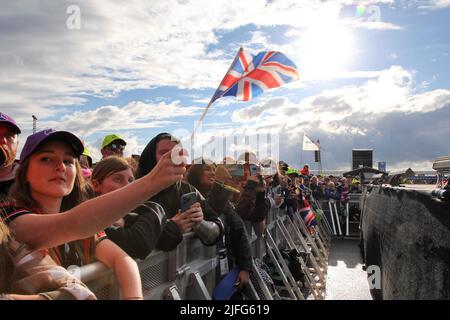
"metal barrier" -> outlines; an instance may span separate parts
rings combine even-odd
[[[349,193],[349,201],[345,205],[345,224],[343,227],[341,224],[340,215],[336,205],[336,201],[332,199],[328,200],[320,200],[320,206],[326,215],[332,229],[332,234],[336,236],[359,237],[360,225],[361,221],[361,217],[350,217],[350,207],[354,206],[362,212],[361,207],[361,199],[362,193]]]
[[[136,260],[139,268],[141,277],[144,299],[149,300],[156,300],[167,299],[176,300],[180,299],[203,300],[211,299],[210,295],[216,284],[216,268],[218,264],[218,258],[216,246],[205,247],[193,232],[184,235],[184,239],[174,251],[166,252],[155,250],[144,260]],[[289,219],[284,210],[273,208],[269,213],[266,222],[266,232],[264,238],[255,236],[251,223],[245,222],[251,245],[253,257],[262,258],[267,252],[265,238],[270,237],[271,247],[281,247],[290,245],[283,229],[279,227],[278,223],[283,223]],[[98,261],[81,267],[80,279],[95,293],[98,299],[119,299],[121,294],[113,271]],[[258,286],[264,293],[264,297],[268,299],[272,298],[259,276],[259,284],[250,284],[251,291],[257,296],[254,285]],[[319,274],[321,285],[324,288],[324,261],[322,256]],[[318,250],[314,243],[309,243],[316,251]],[[298,299],[304,298],[297,294]],[[316,269],[320,266],[315,265]]]

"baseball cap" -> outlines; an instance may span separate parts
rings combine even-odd
[[[291,168],[289,167],[285,174],[288,175],[294,174],[298,176],[299,176],[299,174],[297,170],[293,168]]]
[[[84,147],[82,141],[73,134],[69,132],[65,131],[57,131],[52,128],[39,131],[27,137],[27,139],[21,153],[20,158],[20,163],[22,163],[35,152],[36,149],[45,142],[49,141],[58,140],[65,142],[72,148],[77,158],[83,153]]]
[[[20,134],[21,132],[21,131],[16,122],[13,118],[1,112],[0,113],[0,122],[7,123],[8,123],[13,126],[14,130],[15,128],[16,133]]]
[[[106,136],[105,137],[103,141],[101,149],[102,149],[107,146],[113,142],[117,140],[121,141],[123,145],[127,145],[126,144],[125,140],[121,137],[115,134],[111,134]]]
[[[85,145],[84,148],[82,155],[86,156],[87,160],[88,158],[89,166],[92,167],[93,160],[92,159],[91,154],[89,150]]]

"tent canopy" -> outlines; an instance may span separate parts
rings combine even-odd
[[[387,173],[383,171],[378,170],[370,167],[361,167],[363,168],[359,168],[343,173],[343,176],[352,176],[352,177],[364,175],[366,173],[379,174],[383,174],[387,175]]]

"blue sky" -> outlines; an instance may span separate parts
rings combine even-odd
[[[221,136],[249,137],[276,133],[278,156],[297,168],[307,161],[314,168],[312,151],[300,151],[303,134],[321,142],[323,167],[329,170],[349,170],[352,148],[374,148],[374,161],[386,161],[388,170],[411,167],[420,170],[431,170],[431,159],[450,154],[449,130],[450,110],[450,45],[449,34],[450,0],[394,1],[335,1],[253,0],[250,5],[242,1],[155,1],[129,1],[125,7],[121,1],[3,1],[0,17],[0,110],[16,118],[23,129],[22,142],[32,129],[31,114],[37,115],[39,128],[51,127],[76,133],[84,140],[96,160],[100,158],[99,149],[103,137],[110,133],[122,134],[127,141],[127,154],[140,153],[151,138],[161,132],[170,132],[188,137],[241,45],[255,54],[260,51],[277,50],[287,55],[298,67],[302,79],[283,87],[269,91],[249,102],[238,102],[231,98],[220,99],[213,105],[196,137],[196,147],[205,146]],[[237,140],[225,153],[236,157],[245,150],[259,151]]]

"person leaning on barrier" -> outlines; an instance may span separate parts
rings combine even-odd
[[[96,300],[95,295],[82,283],[65,269],[58,265],[48,256],[29,249],[27,246],[15,241],[5,224],[0,219],[0,300]]]
[[[49,249],[77,240],[89,238],[95,234],[113,223],[151,196],[182,178],[185,171],[183,151],[175,155],[175,165],[170,153],[163,155],[160,161],[151,172],[140,179],[110,194],[106,194],[79,204],[84,198],[83,191],[83,179],[81,175],[78,159],[83,151],[83,146],[80,140],[69,132],[48,129],[35,133],[29,137],[22,151],[20,159],[20,166],[17,172],[14,187],[10,193],[11,201],[7,203],[2,203],[2,219],[8,225],[20,247],[28,247],[32,251],[28,254],[36,256],[49,257]],[[142,298],[142,291],[135,296],[122,298]],[[17,273],[17,277],[25,277],[26,274]],[[14,280],[18,282],[26,279],[19,278]],[[27,287],[30,291],[34,288]],[[28,293],[38,293],[33,291]]]
[[[297,209],[297,197],[295,185],[294,187],[290,178],[286,176],[280,176],[280,183],[282,191],[283,200],[283,204],[280,207],[280,209],[285,209],[288,214],[292,217],[294,213]]]
[[[270,201],[266,196],[265,187],[265,182],[260,175],[253,176],[249,175],[246,181],[241,184],[241,194],[238,200],[235,204],[236,208],[236,212],[243,220],[247,220],[252,222],[255,232],[258,236],[262,236],[265,230],[265,221],[271,206]]]
[[[154,202],[148,201],[134,208],[128,215],[118,221],[112,226],[104,229],[109,239],[118,245],[129,255],[133,258],[145,259],[155,247],[160,235],[162,227],[161,224],[165,222],[165,213],[162,207]],[[131,166],[128,161],[122,158],[114,156],[110,156],[98,162],[93,171],[91,181],[94,190],[97,196],[114,191],[126,186],[134,181],[134,177]]]
[[[316,200],[320,200],[323,199],[323,193],[319,185],[319,181],[317,176],[313,176],[312,178],[311,176],[309,187],[311,191],[313,196]]]
[[[279,208],[283,205],[284,201],[284,197],[282,195],[282,188],[280,182],[281,181],[279,173],[276,173],[268,179],[265,179],[267,185],[266,188],[266,193],[271,205],[271,208]]]
[[[224,183],[230,181],[231,177],[226,171],[225,166],[219,166],[217,179],[215,173],[215,168],[211,165],[204,163],[202,164],[194,164],[190,169],[188,175],[188,182],[201,191],[206,197],[207,201],[216,212],[220,213],[223,221],[225,232],[223,242],[219,246],[219,251],[224,245],[227,250],[228,264],[230,270],[235,265],[239,268],[238,279],[239,287],[242,288],[249,283],[249,274],[252,269],[252,257],[250,243],[248,237],[242,218],[237,215],[234,207],[230,200],[233,194],[240,191],[231,187]],[[221,271],[222,276],[228,271],[223,272]]]
[[[209,205],[199,191],[185,181],[180,181],[169,186],[157,194],[147,199],[160,204],[163,208],[168,220],[162,230],[161,235],[156,246],[157,249],[168,251],[174,250],[183,239],[183,234],[192,230],[196,233],[203,244],[208,246],[215,245],[223,233],[223,228],[217,214]],[[180,144],[180,141],[168,133],[161,133],[152,139],[147,145],[143,151],[139,160],[138,167],[137,178],[144,176],[158,164],[163,154],[170,151]],[[185,212],[180,212],[180,200],[182,195],[191,192],[197,192],[197,203]]]
[[[339,191],[336,189],[335,184],[334,182],[330,181],[325,189],[325,199],[328,200],[333,199],[337,201],[339,203],[341,199],[341,195]]]
[[[16,157],[19,141],[18,136],[21,132],[21,131],[14,119],[7,115],[0,112],[0,196],[7,196],[8,191],[14,182],[15,172],[19,165],[17,160],[16,162]]]
[[[67,202],[67,208],[73,207],[84,200],[84,179],[76,159],[81,156],[83,144],[77,137],[67,132],[60,132],[49,130],[44,130],[31,135],[27,139],[20,157],[20,166],[17,172],[18,177],[22,176],[26,179],[17,179],[11,191],[11,197],[20,204],[25,205],[29,209],[20,214],[32,214],[31,210],[36,213],[43,215],[59,212],[62,205],[63,197],[68,194],[74,197]],[[132,260],[116,245],[108,239],[103,231],[99,231],[93,236],[83,239],[69,242],[59,246],[48,248],[45,252],[59,265],[66,268],[73,265],[80,266],[93,262],[95,258],[114,270],[120,284],[122,295],[125,299],[132,297],[137,298],[142,296],[142,291],[139,272],[136,263]],[[10,221],[15,216],[10,216]]]

